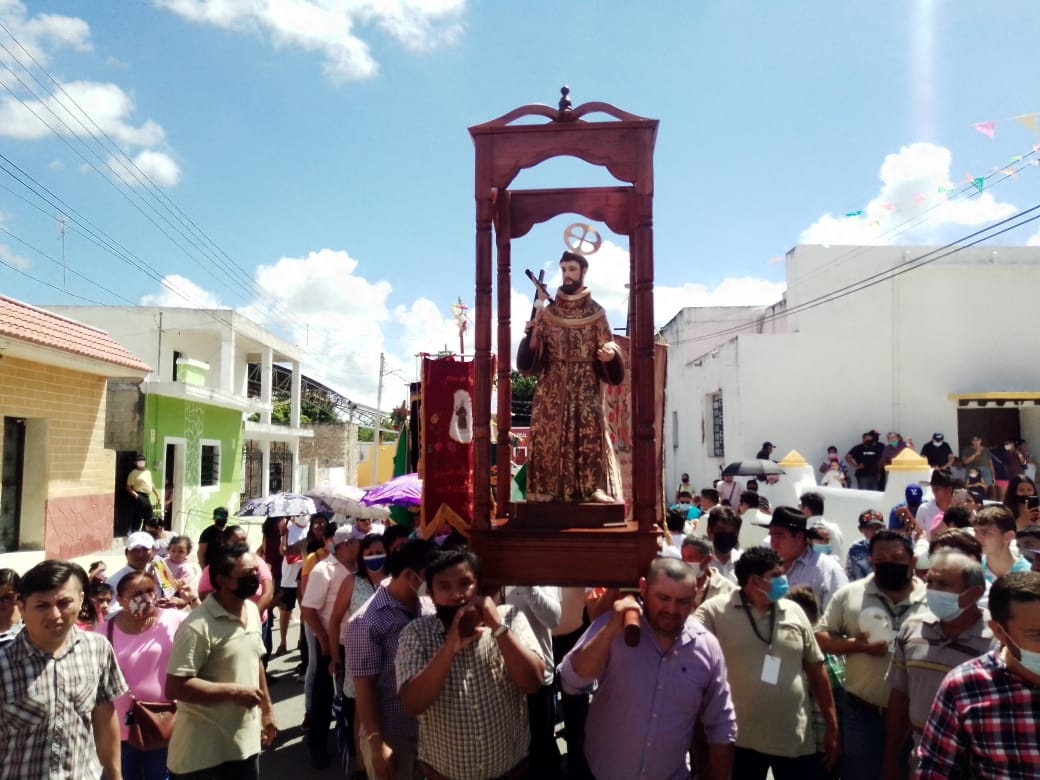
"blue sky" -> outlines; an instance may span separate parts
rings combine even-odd
[[[783,253],[797,243],[921,243],[955,238],[1040,201],[1040,169],[1022,162],[1015,177],[992,176],[983,194],[961,196],[965,176],[990,176],[1040,139],[1014,117],[1040,112],[1034,73],[1040,18],[1027,0],[1007,0],[987,6],[926,0],[857,4],[825,2],[466,2],[462,0],[222,0],[164,0],[95,3],[0,0],[0,208],[0,292],[39,305],[94,299],[109,304],[148,303],[234,307],[308,350],[305,369],[360,402],[374,403],[380,350],[400,378],[416,373],[415,353],[457,344],[448,306],[473,299],[473,148],[466,128],[533,101],[555,104],[561,84],[570,85],[574,103],[601,100],[661,121],[656,154],[655,235],[658,324],[664,324],[683,305],[771,303],[783,290]],[[588,282],[618,326],[625,320],[626,243],[607,234],[608,245],[593,260]],[[577,217],[550,222],[514,244],[515,266],[554,269],[564,227]],[[608,174],[565,159],[520,175],[514,187],[609,184]],[[147,274],[90,243],[76,223],[83,219],[131,252]],[[124,185],[105,162],[118,146],[150,180]],[[58,200],[47,204],[23,187],[15,165]],[[514,313],[525,312],[530,289],[517,270]],[[84,111],[62,124],[37,103]],[[66,281],[58,223],[60,212],[77,213],[65,232]],[[1011,244],[1040,240],[1031,227],[1003,237]],[[173,207],[192,221],[174,243]],[[972,129],[983,120],[996,120],[993,139]],[[936,191],[951,186],[957,194],[944,206]],[[34,106],[60,138],[27,109]]]

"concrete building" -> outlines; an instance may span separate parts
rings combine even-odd
[[[869,429],[894,430],[914,440],[917,450],[938,430],[958,453],[978,433],[990,447],[1012,437],[1040,442],[1040,369],[1031,352],[1033,334],[1040,332],[1040,310],[1033,299],[1040,284],[1040,247],[979,246],[944,255],[935,247],[797,246],[786,257],[787,291],[774,306],[682,310],[660,332],[669,345],[665,431],[665,480],[671,486],[687,471],[697,486],[708,486],[726,462],[753,457],[765,440],[777,445],[776,457],[793,449],[818,466],[828,445],[836,445],[842,457]]]
[[[114,417],[133,423],[134,407],[110,416],[108,382],[135,389],[151,368],[105,332],[0,295],[0,415],[4,424],[0,448],[0,567],[23,569],[22,558],[71,557],[111,547],[116,486],[116,454],[110,443],[121,434]]]
[[[107,330],[129,350],[149,357],[156,366],[141,386],[144,396],[142,419],[136,446],[118,452],[118,468],[124,479],[131,468],[135,450],[143,451],[161,497],[168,527],[195,536],[209,523],[214,506],[228,506],[234,513],[242,499],[301,487],[299,441],[314,434],[300,425],[302,351],[231,310],[205,310],[174,308],[53,306],[50,310]],[[274,365],[285,363],[291,372],[289,424],[272,423]]]

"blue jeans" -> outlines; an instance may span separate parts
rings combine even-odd
[[[847,693],[844,712],[842,756],[843,767],[842,780],[876,780],[881,774],[883,759],[885,736],[885,728],[884,717],[881,710]]]
[[[127,741],[121,741],[121,750],[122,773],[124,780],[167,780],[167,749],[144,751],[131,747]]]

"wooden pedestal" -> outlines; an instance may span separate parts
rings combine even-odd
[[[552,530],[576,528],[592,528],[619,527],[625,525],[625,512],[623,504],[540,502],[517,502],[510,504],[509,516],[516,519],[509,522],[519,527]]]

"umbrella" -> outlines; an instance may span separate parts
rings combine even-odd
[[[306,495],[314,500],[320,509],[327,509],[338,514],[359,519],[385,520],[390,514],[389,509],[382,506],[366,506],[360,502],[367,491],[350,485],[331,486],[325,485],[315,487],[308,491]]]
[[[786,473],[779,465],[772,461],[763,459],[750,459],[746,460],[736,461],[729,464],[723,469],[722,476],[744,476],[763,477],[777,475],[781,475]]]
[[[417,506],[421,504],[422,488],[422,480],[414,473],[399,476],[368,491],[361,502],[367,506],[380,505],[406,505]]]
[[[248,500],[244,503],[236,514],[237,517],[288,517],[313,514],[316,510],[314,502],[311,498],[299,494],[282,492],[273,494],[262,498]]]

